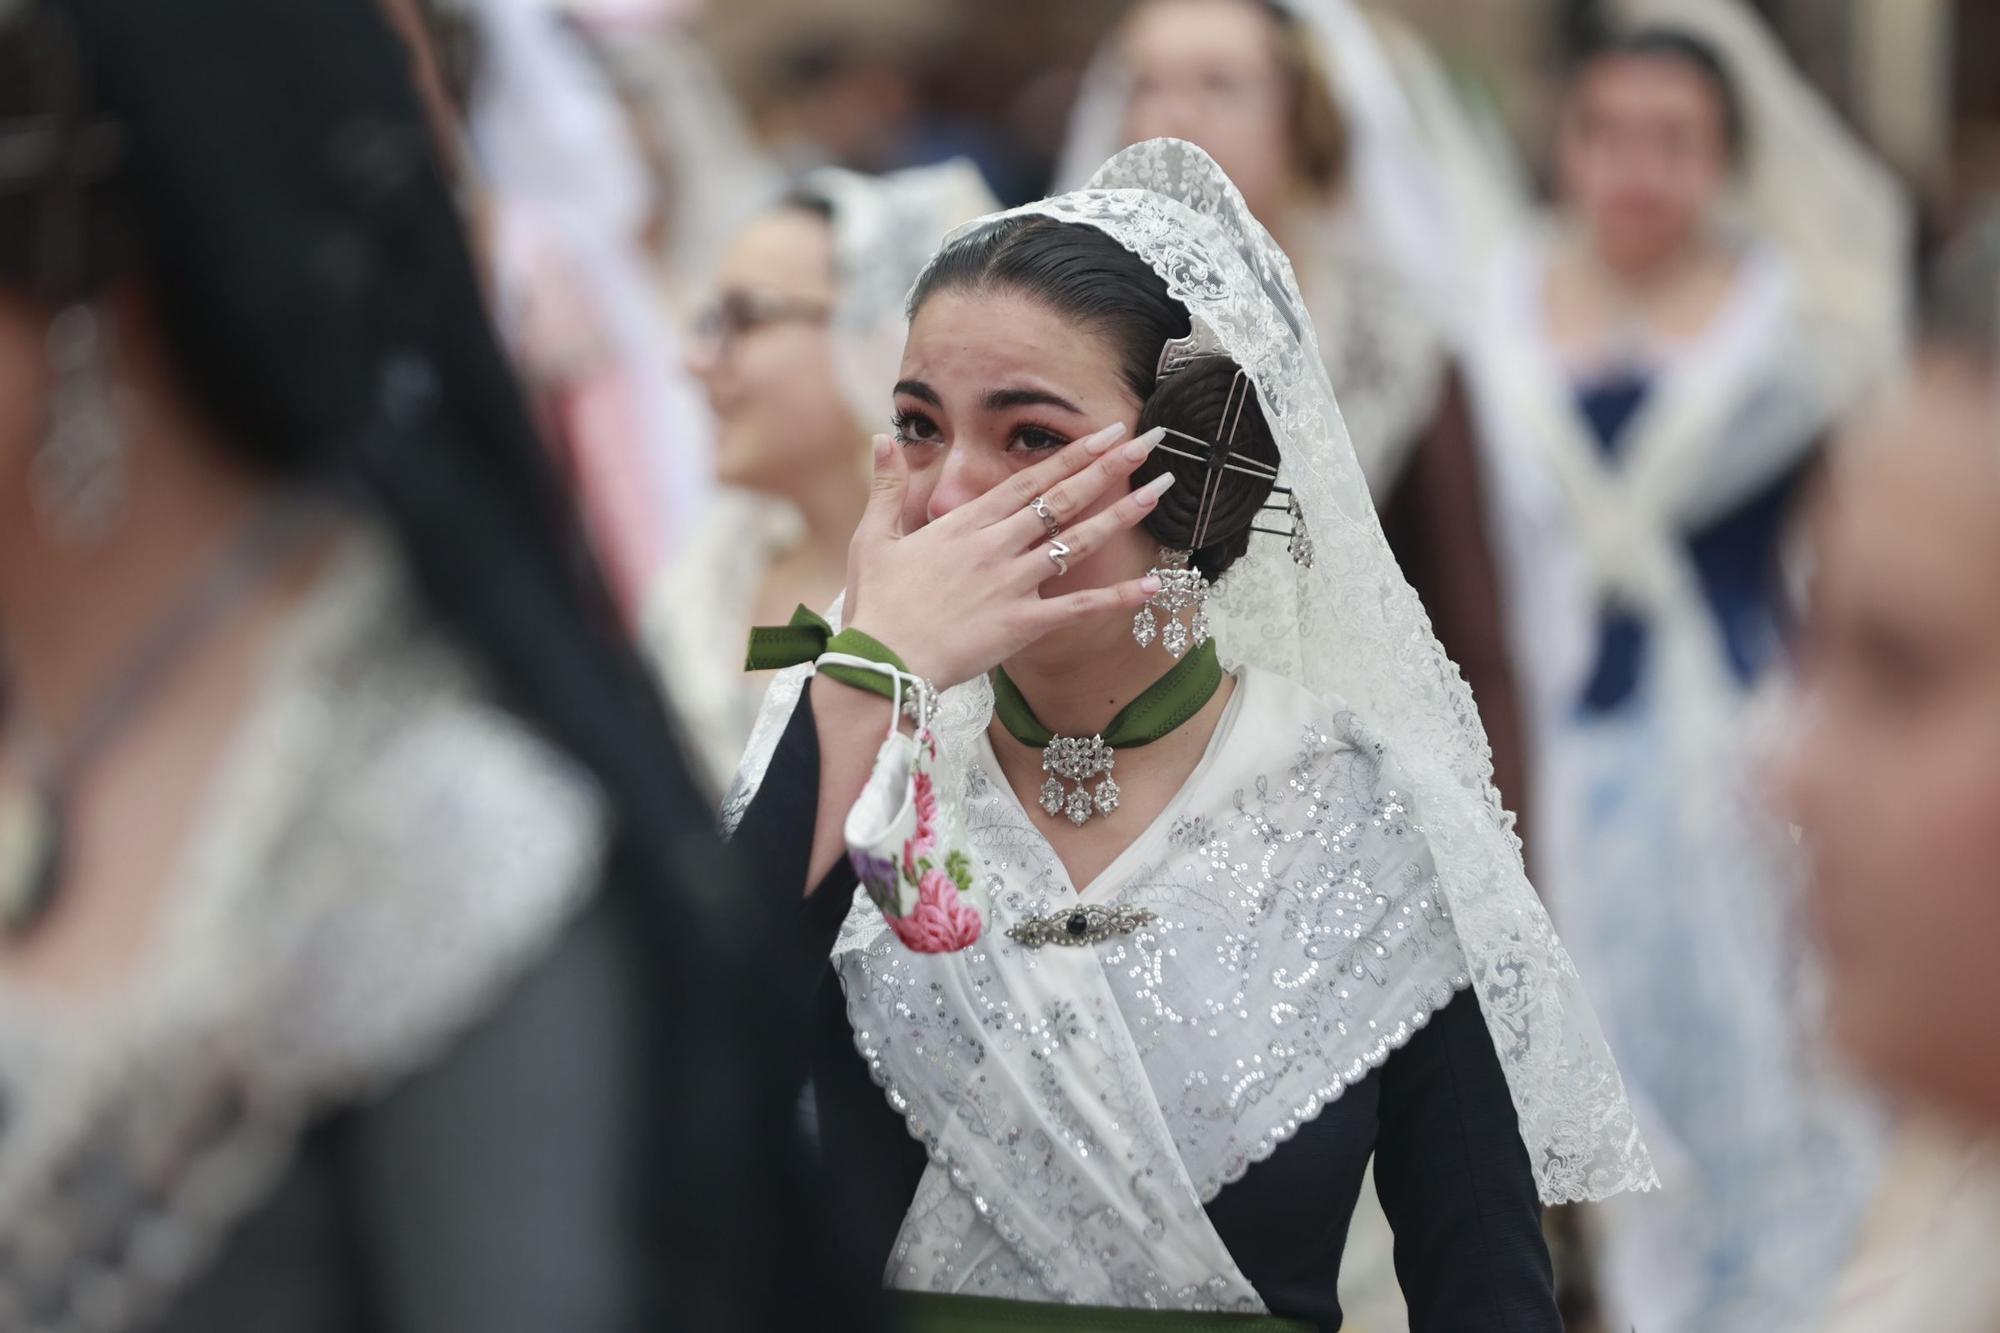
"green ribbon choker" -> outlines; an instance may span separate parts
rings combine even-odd
[[[1043,770],[1049,774],[1040,794],[1040,805],[1048,815],[1063,814],[1079,827],[1094,815],[1108,815],[1118,808],[1120,790],[1111,775],[1118,750],[1145,746],[1165,737],[1192,718],[1212,699],[1224,678],[1213,640],[1205,641],[1121,710],[1101,732],[1088,738],[1057,736],[1041,723],[1003,668],[992,672],[996,714],[1005,728],[1021,744],[1043,748]]]

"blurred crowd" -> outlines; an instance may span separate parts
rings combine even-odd
[[[736,892],[745,864],[708,832],[756,728],[771,674],[743,671],[749,629],[837,608],[871,484],[871,436],[890,431],[911,285],[949,233],[998,208],[1076,187],[1127,144],[1180,137],[1211,153],[1290,261],[1384,534],[1475,698],[1526,860],[1616,1055],[1662,1187],[1546,1217],[1568,1327],[1648,1333],[2000,1331],[2000,1059],[1989,979],[2000,958],[2000,17],[1987,5],[1694,0],[1018,0],[189,0],[0,0],[0,1284],[0,1329],[597,1329],[628,1309],[663,1327],[872,1326],[873,1274],[849,1271],[793,1105],[800,1042],[763,973],[786,928]],[[1411,1330],[1389,1225],[1367,1191],[1347,1234],[1340,1304],[1361,1333]]]

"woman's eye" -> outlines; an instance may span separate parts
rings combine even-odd
[[[1070,442],[1069,437],[1035,426],[1023,426],[1016,430],[1010,443],[1010,451],[1038,453],[1062,448]]]
[[[893,415],[891,423],[896,441],[900,444],[907,445],[918,443],[936,443],[940,437],[935,422],[920,413],[899,411]]]

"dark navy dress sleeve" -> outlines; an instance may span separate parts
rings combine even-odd
[[[1394,1231],[1396,1269],[1408,1305],[1411,1333],[1561,1333],[1550,1256],[1542,1229],[1538,1194],[1510,1094],[1475,996],[1463,991],[1383,1067],[1375,1169],[1378,1194]]]
[[[819,798],[820,753],[810,687],[802,695],[774,751],[764,779],[742,817],[732,841],[747,862],[754,891],[763,895],[775,921],[792,923],[784,980],[801,1006],[808,1004],[819,984],[838,931],[858,887],[858,877],[843,856],[810,895],[801,897],[809,865]]]

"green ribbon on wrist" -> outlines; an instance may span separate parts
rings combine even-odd
[[[826,619],[800,604],[786,625],[754,627],[750,631],[745,664],[745,671],[780,669],[815,661],[827,652],[840,653],[881,663],[908,677],[910,673],[898,654],[865,632],[850,627],[835,633]],[[895,682],[883,674],[844,664],[826,664],[818,672],[841,683],[892,699],[896,696]]]

